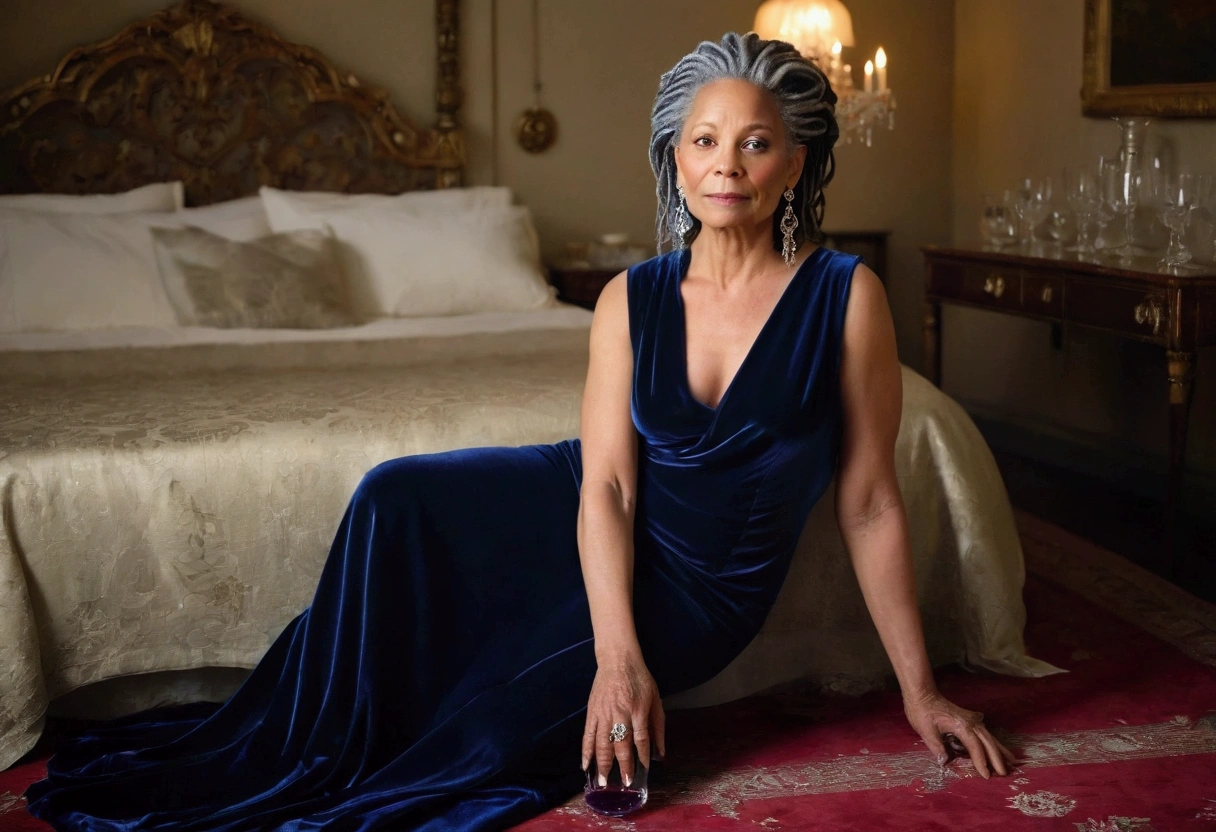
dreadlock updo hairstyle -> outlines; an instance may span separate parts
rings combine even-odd
[[[793,207],[799,222],[797,240],[820,242],[825,200],[823,190],[834,176],[834,147],[840,132],[834,115],[837,98],[822,70],[785,41],[761,39],[754,31],[743,35],[730,31],[718,42],[704,41],[661,76],[651,116],[650,163],[656,178],[657,213],[656,224],[656,250],[662,254],[664,242],[671,242],[676,249],[688,246],[700,232],[701,222],[693,216],[691,227],[681,239],[676,230],[680,209],[674,152],[698,90],[707,83],[722,79],[744,79],[773,94],[786,132],[787,148],[806,145],[808,150],[801,176],[794,188]],[[782,206],[774,213],[773,230],[774,249],[782,250],[780,223]]]

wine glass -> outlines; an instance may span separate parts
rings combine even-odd
[[[1216,173],[1203,173],[1196,176],[1197,194],[1197,202],[1202,214],[1206,216],[1208,226],[1213,235],[1212,244],[1211,260],[1216,263]]]
[[[1017,230],[1016,219],[1013,207],[1014,196],[1012,191],[1007,190],[999,192],[983,194],[984,203],[980,227],[986,250],[999,250],[1016,238]]]
[[[1141,251],[1132,245],[1133,235],[1133,226],[1136,208],[1140,203],[1141,193],[1144,188],[1143,176],[1139,170],[1128,170],[1118,164],[1108,164],[1103,168],[1102,187],[1103,200],[1114,214],[1124,216],[1125,230],[1124,244],[1111,250],[1111,253],[1119,255],[1121,261],[1125,264]]]
[[[1016,193],[1015,209],[1018,216],[1022,221],[1022,230],[1021,241],[1023,248],[1033,248],[1036,227],[1049,215],[1052,196],[1052,184],[1050,176],[1039,180],[1028,178],[1022,180]]]
[[[587,806],[598,813],[614,817],[621,817],[639,809],[646,804],[648,797],[648,771],[639,758],[636,747],[631,744],[631,750],[633,755],[634,775],[627,785],[623,780],[619,761],[614,758],[611,768],[603,784],[600,784],[596,760],[592,758],[586,772],[586,781],[584,789],[584,800]]]
[[[1068,247],[1067,251],[1074,251],[1080,254],[1093,254],[1094,246],[1089,233],[1091,224],[1100,213],[1102,206],[1102,200],[1095,171],[1091,167],[1069,168],[1065,174],[1065,189],[1069,206],[1077,216],[1077,235],[1075,245]]]
[[[1105,199],[1104,184],[1107,170],[1119,164],[1117,158],[1112,156],[1099,156],[1095,170],[1099,201],[1094,216],[1094,223],[1096,230],[1093,240],[1093,246],[1095,254],[1100,250],[1108,250],[1112,248],[1110,241],[1105,237],[1106,227],[1116,216]]]
[[[1193,174],[1186,173],[1174,174],[1162,173],[1153,177],[1151,192],[1154,206],[1162,222],[1170,230],[1170,241],[1165,253],[1157,265],[1167,267],[1180,267],[1193,259],[1192,253],[1184,244],[1182,238],[1188,227],[1191,215],[1198,202],[1198,186]]]

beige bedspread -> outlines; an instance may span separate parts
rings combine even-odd
[[[35,743],[49,700],[98,680],[169,670],[252,667],[285,625],[309,603],[345,502],[365,471],[386,458],[461,447],[551,442],[576,435],[588,344],[585,327],[327,345],[280,344],[265,348],[202,345],[47,354],[0,353],[0,768],[7,767]],[[1008,501],[987,448],[962,409],[905,367],[905,407],[898,466],[911,521],[919,590],[934,665],[960,660],[1002,672],[1033,676],[1060,671],[1023,655],[1022,558]],[[671,699],[674,706],[722,701],[801,675],[841,689],[861,690],[890,672],[834,525],[830,492],[811,515],[792,574],[762,634],[726,672],[702,688]],[[127,686],[127,710],[164,701],[164,692],[132,697]],[[231,671],[220,687],[240,681]]]

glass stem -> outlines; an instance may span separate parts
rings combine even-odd
[[[1077,237],[1076,245],[1079,250],[1085,251],[1091,249],[1089,233],[1089,226],[1093,216],[1089,214],[1078,214]]]
[[[1174,261],[1179,261],[1182,248],[1182,234],[1171,226],[1170,231],[1170,241],[1167,253],[1167,259]]]
[[[1125,226],[1125,241],[1124,248],[1130,255],[1132,247],[1134,215],[1134,208],[1129,208],[1126,213]]]

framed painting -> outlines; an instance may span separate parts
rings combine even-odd
[[[1092,116],[1216,117],[1216,4],[1210,0],[1085,0],[1084,60],[1082,98],[1083,115]]]

